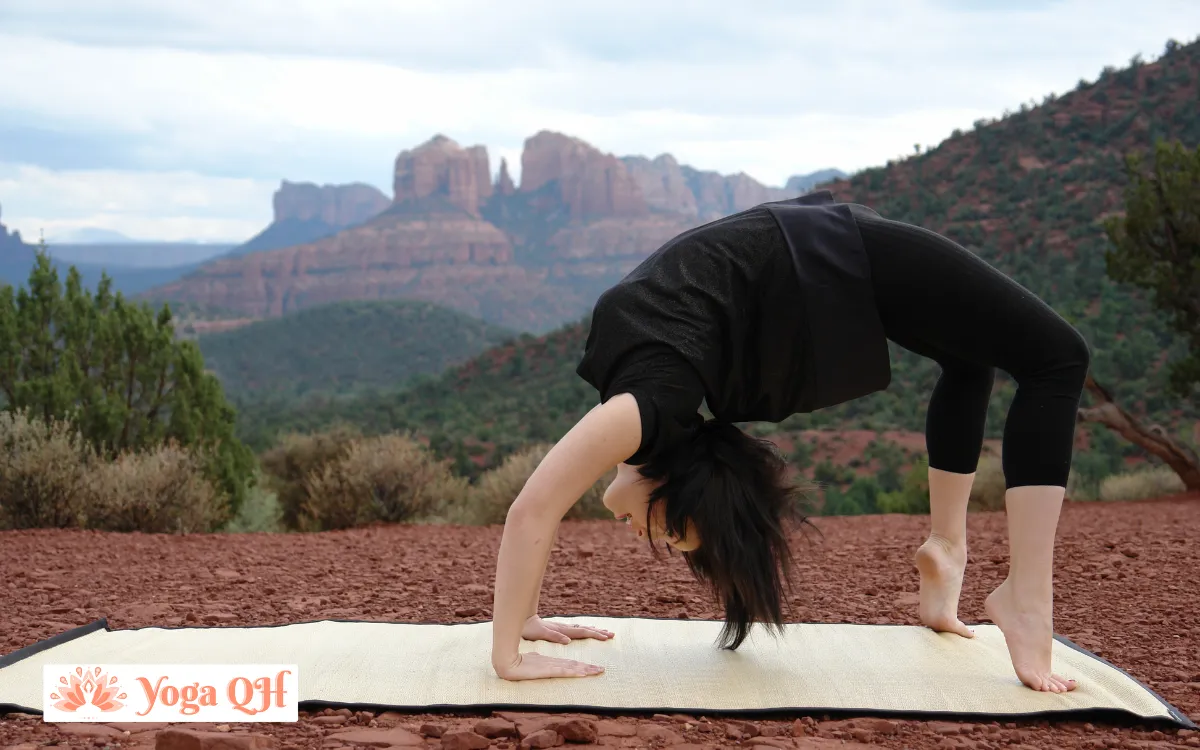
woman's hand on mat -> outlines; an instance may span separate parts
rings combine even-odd
[[[515,659],[498,664],[493,661],[493,666],[500,678],[512,681],[564,677],[583,677],[604,673],[604,667],[574,660],[548,656],[532,652],[518,653]]]
[[[535,615],[528,618],[524,624],[521,634],[522,638],[533,641],[540,640],[563,644],[569,643],[574,639],[581,639],[590,638],[600,640],[607,640],[612,638],[614,634],[610,631],[586,625],[547,622]]]

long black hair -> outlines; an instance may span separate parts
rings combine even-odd
[[[810,486],[787,479],[787,462],[772,442],[746,434],[734,424],[706,419],[692,439],[638,467],[642,477],[661,482],[650,494],[646,523],[652,554],[659,555],[650,530],[656,504],[665,503],[664,526],[667,534],[685,538],[689,523],[700,542],[697,549],[682,553],[695,578],[707,584],[725,609],[725,623],[718,640],[719,647],[735,651],[748,635],[755,621],[782,635],[785,604],[794,584],[793,561],[788,535],[792,529],[811,524],[805,514]]]

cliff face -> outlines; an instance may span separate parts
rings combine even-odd
[[[312,183],[297,183],[284,180],[273,197],[274,221],[279,222],[291,219],[301,221],[317,220],[336,230],[362,223],[386,209],[390,203],[387,197],[375,187],[359,183],[319,186]]]
[[[342,185],[319,185],[284,180],[273,196],[273,221],[268,227],[245,243],[229,251],[224,257],[235,257],[254,252],[268,251],[298,245],[331,235],[343,229],[363,223],[386,209],[392,202],[374,186],[357,183]]]
[[[494,184],[486,147],[464,147],[442,134],[399,154],[395,160],[392,199],[365,185],[323,186],[285,182],[275,197],[275,233],[270,242],[251,243],[175,282],[147,292],[144,297],[212,305],[255,317],[279,316],[308,306],[342,300],[411,297],[434,301],[509,327],[541,333],[587,313],[598,295],[671,237],[698,224],[760,203],[798,194],[759,184],[745,175],[724,176],[679,165],[669,153],[651,159],[609,155],[581,140],[550,131],[542,131],[525,140],[520,185],[515,185],[504,161]],[[306,238],[297,228],[323,232]]]
[[[436,196],[474,216],[478,216],[480,205],[489,198],[493,192],[487,150],[482,145],[464,149],[444,135],[438,135],[417,148],[400,153],[395,161],[394,180],[394,203],[399,204]]]

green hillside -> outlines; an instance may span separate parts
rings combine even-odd
[[[885,216],[922,225],[954,238],[1037,293],[1081,329],[1094,349],[1093,372],[1131,412],[1174,425],[1197,418],[1195,406],[1165,396],[1162,361],[1181,355],[1185,347],[1139,294],[1106,278],[1104,254],[1109,245],[1099,222],[1121,208],[1122,156],[1132,150],[1148,152],[1157,137],[1176,139],[1193,148],[1200,142],[1200,44],[1173,45],[1152,65],[1135,60],[1124,70],[1106,69],[1097,80],[991,122],[979,121],[971,132],[955,134],[935,148],[828,185],[838,199],[868,204]],[[490,464],[525,440],[557,440],[596,399],[596,394],[573,373],[587,332],[585,323],[566,327],[538,340],[528,337],[487,353],[433,381],[419,383],[406,390],[350,400],[262,401],[241,411],[243,437],[260,448],[270,444],[281,429],[316,429],[341,418],[371,431],[410,428],[429,437],[442,453]],[[893,346],[893,384],[885,392],[813,414],[791,417],[780,430],[822,429],[924,430],[925,405],[938,373],[934,364]],[[1092,448],[1077,454],[1076,470],[1095,477],[1117,470],[1123,457],[1139,454],[1103,428],[1085,425],[1079,429]],[[988,424],[989,438],[999,438],[1014,385],[1001,372]]]
[[[267,395],[290,399],[316,393],[344,395],[376,389],[393,389],[417,376],[437,374],[513,337],[514,333],[452,310],[419,300],[350,301],[305,309],[291,315],[254,322],[238,328],[199,336],[197,340],[207,367],[214,371],[235,404],[244,399],[257,400]]]

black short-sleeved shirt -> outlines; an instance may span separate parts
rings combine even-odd
[[[886,388],[891,378],[887,342],[874,302],[867,259],[849,204],[835,202],[827,190],[790,200],[766,203],[689,230],[667,242],[597,300],[578,374],[599,390],[602,402],[627,391],[637,399],[642,421],[642,445],[626,462],[638,465],[690,436],[702,421],[698,411],[703,401],[716,418],[730,422],[781,421],[792,414],[808,412]]]

